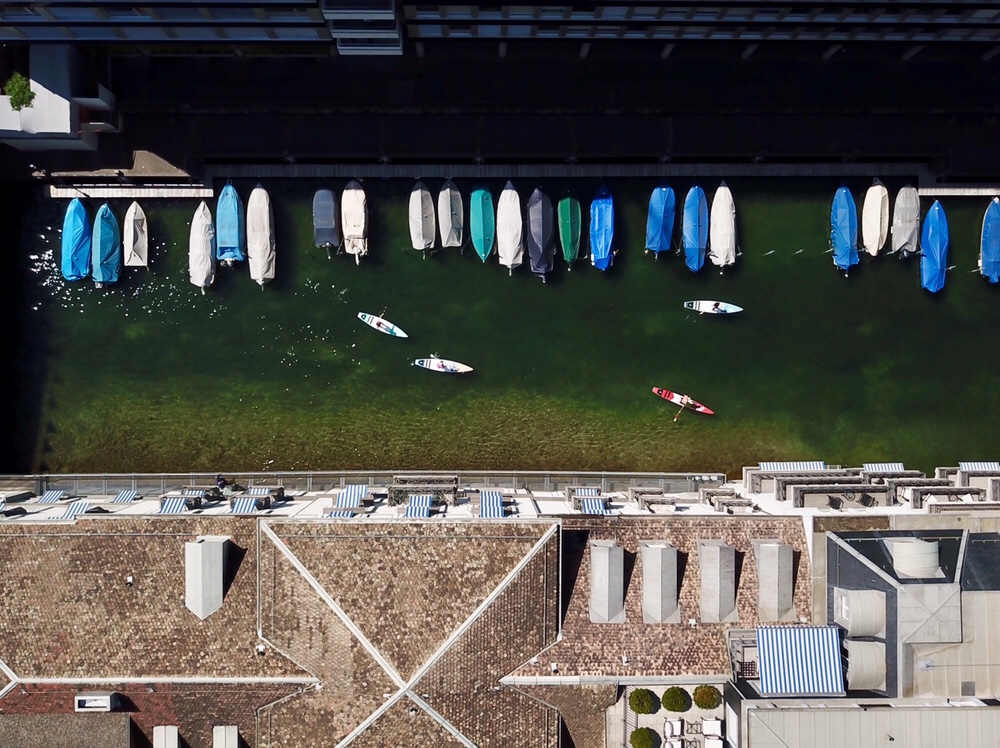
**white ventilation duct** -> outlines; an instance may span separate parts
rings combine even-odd
[[[900,538],[889,541],[889,546],[893,559],[894,571],[900,576],[923,579],[940,576],[939,549],[938,541],[926,541],[916,538]]]
[[[225,550],[228,538],[224,536],[202,536],[195,541],[185,543],[185,603],[187,608],[199,618],[203,620],[222,607],[223,602],[224,584]]]
[[[886,687],[886,670],[885,645],[879,642],[857,641],[847,639],[844,643],[848,656],[847,684],[848,690],[869,690],[884,691]]]
[[[677,549],[665,541],[640,541],[640,548],[643,584],[642,609],[644,623],[656,623],[679,622],[677,576],[678,576]]]
[[[873,590],[854,590],[835,588],[834,595],[835,622],[845,628],[849,637],[885,637],[886,605],[884,592]]]
[[[701,581],[700,611],[701,621],[717,623],[737,619],[736,604],[736,565],[735,548],[720,540],[705,540],[698,543],[699,564]]]
[[[761,622],[774,622],[786,620],[794,620],[793,588],[794,584],[794,553],[791,546],[778,542],[755,543],[756,560],[758,571],[758,616]]]

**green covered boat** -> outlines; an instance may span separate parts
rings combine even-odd
[[[579,201],[571,196],[566,196],[559,201],[557,209],[559,236],[563,254],[565,261],[571,266],[579,257],[581,230],[581,207]]]
[[[491,193],[486,188],[475,188],[472,193],[470,199],[470,218],[472,242],[479,257],[484,263],[492,252],[495,239],[495,217],[494,206]]]

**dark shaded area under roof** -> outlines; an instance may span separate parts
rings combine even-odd
[[[933,530],[935,531],[890,531],[837,533],[838,537],[846,543],[858,553],[874,564],[889,576],[901,583],[955,583],[963,531]],[[886,540],[916,538],[927,541],[937,541],[939,545],[939,565],[945,577],[923,579],[899,577],[894,568],[893,561]]]
[[[963,591],[977,591],[1000,590],[1000,533],[976,533],[970,535],[966,548],[963,566],[961,573],[961,585]]]

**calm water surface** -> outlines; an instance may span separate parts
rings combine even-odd
[[[1000,304],[999,293],[975,272],[984,199],[943,200],[951,228],[951,269],[944,292],[933,297],[920,289],[918,261],[865,257],[848,279],[834,269],[828,249],[829,205],[838,181],[732,180],[742,254],[735,269],[690,274],[680,257],[643,255],[646,202],[653,180],[608,180],[617,209],[615,245],[621,250],[610,273],[602,274],[581,260],[569,273],[563,261],[545,286],[523,266],[510,277],[493,256],[484,266],[472,248],[440,250],[426,259],[410,248],[405,214],[411,181],[367,181],[371,254],[360,266],[312,247],[311,197],[317,187],[344,188],[342,183],[299,180],[267,182],[275,209],[278,252],[277,279],[261,292],[244,267],[221,270],[206,296],[187,281],[187,227],[198,201],[145,201],[153,247],[149,270],[125,268],[121,284],[98,291],[89,280],[67,285],[58,274],[59,232],[66,201],[39,200],[25,231],[33,297],[23,316],[33,345],[17,362],[34,386],[21,406],[22,424],[31,424],[33,469],[57,472],[352,468],[726,470],[766,459],[824,459],[833,463],[896,460],[924,469],[965,459],[996,459]],[[687,393],[717,411],[715,418],[686,412],[674,423],[675,408],[651,394],[653,385]],[[691,315],[681,303],[694,298],[718,298],[746,307],[733,319]],[[444,376],[409,365],[413,359],[435,353],[476,367],[469,377]],[[382,313],[409,333],[408,341],[380,335],[355,318],[358,311]],[[569,187],[587,209],[599,181],[544,182],[555,199]],[[849,183],[860,207],[867,181]],[[690,181],[671,180],[681,202]],[[535,183],[516,183],[524,202]],[[121,221],[129,200],[111,203]],[[253,183],[236,184],[245,201]],[[466,199],[474,184],[458,183]],[[711,198],[717,182],[702,183]],[[497,197],[503,182],[488,183]],[[436,195],[441,181],[426,181]],[[100,201],[86,203],[92,217]]]

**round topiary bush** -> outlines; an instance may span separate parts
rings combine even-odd
[[[716,687],[709,685],[703,685],[696,687],[693,693],[693,701],[695,705],[701,709],[708,710],[714,709],[720,705],[721,701],[721,694]]]
[[[631,733],[630,740],[630,745],[634,748],[654,748],[655,743],[653,731],[649,728],[638,728]]]
[[[632,711],[638,714],[652,714],[656,712],[658,707],[657,698],[654,692],[647,689],[640,688],[632,691],[629,697],[629,705]]]
[[[666,710],[674,712],[685,712],[689,710],[691,706],[691,698],[686,690],[678,686],[674,686],[667,689],[664,693],[662,699],[662,705]]]

